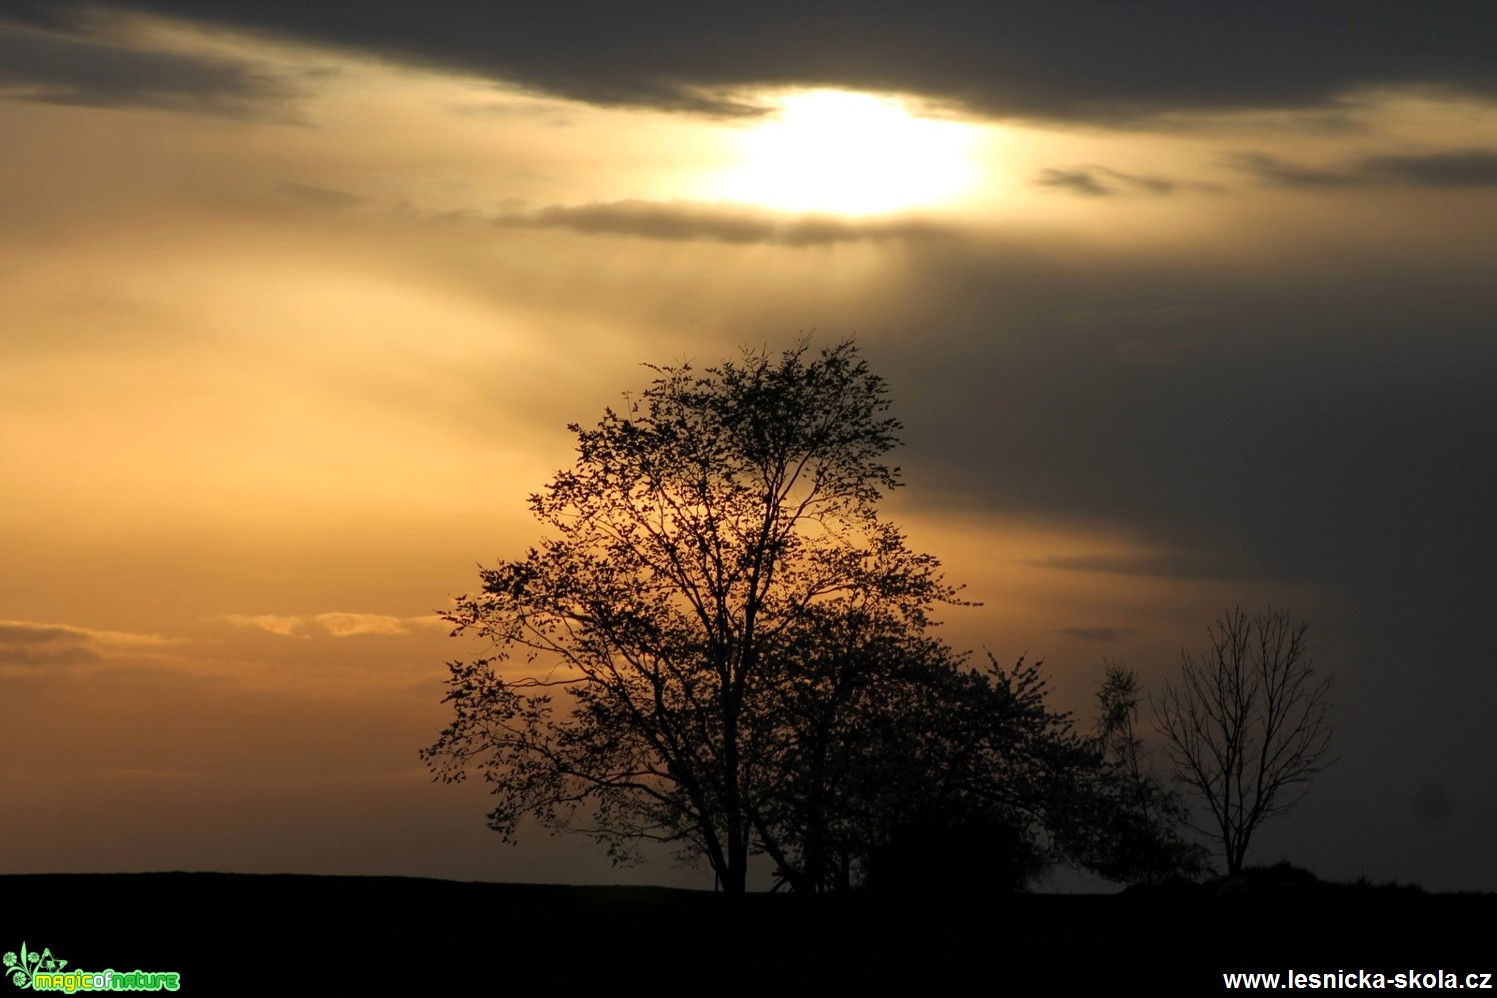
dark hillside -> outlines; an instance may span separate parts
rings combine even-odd
[[[73,970],[180,971],[183,995],[505,994],[532,985],[564,987],[567,994],[596,983],[661,995],[708,993],[734,978],[782,989],[791,982],[816,982],[829,993],[893,993],[945,985],[1000,985],[1038,994],[1064,984],[1107,987],[1135,981],[1161,992],[1216,993],[1225,971],[1450,973],[1497,972],[1490,926],[1497,923],[1497,896],[1423,894],[1415,889],[1325,885],[1268,876],[1219,888],[1188,887],[1113,895],[1021,895],[997,899],[955,894],[942,899],[757,895],[738,897],[655,888],[512,885],[391,878],[163,873],[104,875],[23,875],[0,877],[0,951],[49,949]]]

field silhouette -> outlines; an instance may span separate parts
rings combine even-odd
[[[839,994],[904,992],[951,986],[1016,988],[1022,994],[1137,983],[1160,993],[1215,993],[1225,972],[1488,972],[1496,969],[1490,932],[1497,910],[1495,895],[1428,895],[1416,888],[1323,884],[1305,872],[1282,866],[1207,886],[1186,885],[1105,895],[981,894],[953,888],[919,895],[729,895],[661,888],[466,883],[409,878],[195,873],[9,875],[0,878],[5,914],[0,949],[47,948],[74,970],[178,971],[184,995],[508,993],[535,985],[572,993],[591,984],[662,995],[698,993],[728,983]]]

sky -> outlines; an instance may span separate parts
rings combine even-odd
[[[0,794],[0,872],[186,870],[421,875],[483,880],[711,884],[710,873],[668,860],[618,870],[589,842],[530,833],[512,848],[485,829],[483,787],[435,785],[417,754],[445,725],[444,662],[480,654],[438,617],[489,566],[540,539],[524,500],[573,459],[568,422],[589,423],[651,377],[643,363],[709,365],[741,351],[854,338],[895,402],[905,485],[882,507],[979,607],[949,609],[942,633],[955,646],[1045,659],[1056,700],[1085,725],[1105,660],[1130,664],[1155,691],[1227,608],[1283,608],[1306,620],[1317,672],[1333,677],[1334,763],[1294,812],[1258,832],[1250,860],[1290,860],[1325,877],[1497,891],[1497,751],[1490,717],[1497,477],[1497,7],[1462,3],[1139,2],[682,4],[127,0],[101,4],[0,2]]]

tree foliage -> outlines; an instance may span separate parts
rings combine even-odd
[[[1083,834],[1091,835],[1074,850],[1093,871],[1119,882],[1157,884],[1173,878],[1195,878],[1204,867],[1204,850],[1180,835],[1189,813],[1180,795],[1164,783],[1147,762],[1147,748],[1137,729],[1143,687],[1135,671],[1119,663],[1104,661],[1104,674],[1096,695],[1097,713],[1093,743],[1099,762],[1099,778],[1091,802],[1098,810],[1098,820],[1082,824]]]
[[[657,367],[651,385],[590,429],[575,425],[577,460],[529,503],[549,536],[524,556],[481,571],[482,591],[458,597],[448,620],[493,644],[489,657],[450,664],[454,720],[423,755],[439,777],[454,781],[475,770],[493,785],[492,827],[511,840],[526,814],[552,829],[584,831],[624,859],[643,841],[668,841],[708,861],[726,891],[743,891],[750,854],[767,854],[792,888],[814,891],[845,887],[868,876],[877,855],[932,814],[953,823],[1001,825],[1036,855],[1051,793],[1087,753],[1065,719],[1044,706],[1044,684],[1034,667],[976,672],[928,633],[933,607],[960,602],[932,556],[910,551],[900,530],[877,517],[876,502],[900,480],[884,457],[897,441],[885,385],[848,341],[813,354],[805,342],[777,357],[755,351],[699,373],[688,365]]]
[[[1307,621],[1294,621],[1287,612],[1270,609],[1251,618],[1238,609],[1227,611],[1209,631],[1212,648],[1202,656],[1183,651],[1179,682],[1165,684],[1160,700],[1154,704],[1155,723],[1163,734],[1178,779],[1199,797],[1210,813],[1211,825],[1199,829],[1221,843],[1229,876],[1241,873],[1252,835],[1262,823],[1291,809],[1307,793],[1311,780],[1327,766],[1331,732],[1328,697],[1332,680],[1318,677],[1306,645]]]
[[[1070,856],[1083,823],[1089,827],[1098,766],[1089,744],[1074,731],[1069,713],[1056,711],[1049,704],[1050,690],[1040,662],[1021,661],[1007,670],[989,654],[985,670],[943,666],[910,685],[907,702],[885,717],[876,746],[868,747],[867,783],[861,789],[873,804],[867,809],[876,823],[863,840],[872,844],[865,866],[873,886],[926,889],[933,880],[992,890],[1017,890],[1061,858]]]

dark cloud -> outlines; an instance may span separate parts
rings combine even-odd
[[[1115,194],[1116,189],[1107,185],[1098,179],[1093,171],[1089,169],[1069,170],[1052,168],[1043,170],[1032,182],[1033,186],[1059,190],[1078,195],[1094,197],[1103,197]]]
[[[61,625],[55,625],[8,621],[0,623],[0,644],[31,644],[72,641],[79,641],[84,636],[76,629]]]
[[[1090,197],[1108,197],[1133,194],[1168,195],[1182,189],[1205,190],[1218,190],[1214,185],[1182,182],[1162,177],[1127,173],[1100,166],[1085,166],[1070,169],[1052,168],[1044,169],[1031,181],[1031,185],[1044,190],[1052,190]]]
[[[923,220],[904,218],[857,219],[820,215],[786,215],[763,210],[677,202],[671,203],[635,200],[573,206],[551,205],[532,211],[518,211],[495,216],[493,224],[509,227],[560,229],[589,234],[629,236],[661,240],[703,240],[737,244],[764,243],[788,246],[810,246],[855,241],[940,238],[954,234],[954,230]]]
[[[1486,187],[1497,186],[1497,150],[1485,149],[1469,149],[1420,155],[1403,155],[1371,157],[1360,162],[1361,169],[1371,176],[1414,186],[1442,188],[1449,187]]]
[[[1422,154],[1384,155],[1363,157],[1336,169],[1305,167],[1259,152],[1246,152],[1229,155],[1225,161],[1228,165],[1265,183],[1277,186],[1308,188],[1343,187],[1374,184],[1434,188],[1497,187],[1497,149],[1466,149]]]
[[[0,19],[0,96],[50,103],[102,107],[150,107],[242,117],[287,116],[287,104],[297,93],[288,83],[248,63],[235,60],[133,48],[74,35],[9,28]]]
[[[181,643],[181,639],[166,638],[159,635],[103,630],[68,625],[9,620],[0,622],[0,664],[41,665],[73,664],[98,661],[113,654],[138,652]]]
[[[1310,188],[1347,186],[1361,182],[1361,178],[1353,171],[1319,169],[1301,166],[1261,152],[1251,151],[1227,155],[1224,160],[1226,165],[1245,173],[1262,182],[1276,186]]]
[[[1060,633],[1083,640],[1105,643],[1117,643],[1122,639],[1137,633],[1137,629],[1126,626],[1077,626],[1063,629]]]
[[[1497,529],[1485,509],[1497,507],[1497,439],[1481,428],[1497,425],[1497,345],[1488,332],[1497,297],[1479,272],[1453,265],[1440,281],[1377,268],[1285,261],[1286,274],[1239,276],[1186,266],[1110,274],[1102,267],[1048,265],[995,255],[995,261],[931,275],[927,296],[942,303],[938,314],[921,317],[919,328],[973,328],[973,316],[986,316],[989,327],[945,346],[927,339],[890,362],[932,400],[933,411],[911,413],[909,425],[931,427],[911,441],[912,460],[936,457],[941,489],[971,493],[979,506],[1111,521],[1169,556],[1065,558],[1046,563],[1056,569],[1158,576],[1335,581],[1398,590],[1416,577],[1448,594],[1455,605],[1472,607],[1473,592],[1492,590],[1489,553],[1497,549]],[[1158,330],[1171,346],[1166,363],[1136,363],[1124,359],[1141,335],[1132,325],[1067,329],[1067,308],[1078,295],[1194,303],[1203,311]]]
[[[7,0],[6,6],[0,12],[0,27],[8,23],[54,30],[71,30],[77,22],[75,5],[54,3],[49,0]]]
[[[521,198],[502,198],[499,211],[489,215],[467,210],[432,213],[416,209],[406,202],[391,203],[348,192],[285,181],[274,185],[275,192],[322,210],[339,211],[375,205],[395,216],[461,225],[487,224],[503,228],[569,231],[587,235],[610,236],[666,241],[703,241],[738,245],[765,244],[789,247],[825,246],[838,243],[905,240],[947,240],[961,237],[961,226],[910,216],[853,217],[806,213],[788,213],[742,205],[678,201],[666,202],[637,199],[576,205],[557,204],[538,206]]]
[[[373,199],[360,195],[338,190],[286,181],[275,184],[275,192],[320,209],[343,210],[359,207],[373,203]]]
[[[92,634],[87,630],[70,626],[19,621],[0,621],[0,666],[53,667],[90,663],[99,660],[102,656],[90,646]]]
[[[1168,554],[1065,556],[1024,561],[1026,565],[1065,571],[1179,579],[1227,579],[1252,577],[1253,573],[1243,564],[1208,552],[1188,551]]]
[[[58,647],[8,646],[0,644],[0,666],[11,665],[40,668],[69,666],[96,662],[103,658],[98,652],[82,645],[63,645]]]
[[[601,104],[633,105],[721,114],[744,113],[732,91],[755,85],[829,85],[914,92],[985,114],[1107,122],[1172,113],[1253,109],[1333,109],[1341,96],[1360,88],[1414,85],[1497,94],[1497,61],[1490,58],[1490,39],[1497,35],[1497,7],[1460,0],[1432,0],[1422,3],[1272,0],[1246,5],[1219,0],[1153,0],[1128,4],[1073,0],[1003,4],[871,2],[852,6],[827,0],[770,0],[748,6],[666,0],[646,6],[599,0],[560,0],[542,5],[484,5],[462,0],[265,3],[261,0],[120,0],[111,6],[242,28],[508,80],[538,91]],[[88,9],[59,0],[23,7],[34,20]]]
[[[1496,597],[1497,435],[1497,342],[1489,331],[1497,290],[1458,238],[1442,250],[1412,241],[1428,234],[1411,227],[1400,242],[1369,236],[1366,250],[1321,257],[1313,246],[1252,267],[1181,259],[1117,261],[1030,253],[1016,246],[951,244],[914,261],[917,302],[880,301],[884,327],[911,333],[882,340],[869,359],[888,372],[908,442],[902,457],[915,500],[936,516],[956,507],[1100,525],[1129,540],[1139,553],[1058,556],[1030,563],[1065,572],[1224,582],[1241,592],[1315,591],[1338,594],[1366,651],[1367,679],[1413,697],[1421,675],[1432,668],[1472,696],[1478,677],[1468,664],[1491,659],[1483,621]],[[1129,362],[1122,347],[1145,338],[1139,324],[1154,314],[1157,339],[1172,345],[1166,363]]]
[[[1286,835],[1323,834],[1332,857],[1342,830],[1355,832],[1358,814],[1390,806],[1397,832],[1377,846],[1356,838],[1368,861],[1392,870],[1408,853],[1433,857],[1417,876],[1449,887],[1497,884],[1497,865],[1479,847],[1494,816],[1489,789],[1497,777],[1490,746],[1490,609],[1497,597],[1497,339],[1490,334],[1497,293],[1479,249],[1489,244],[1490,216],[1454,200],[1437,215],[1422,199],[1389,188],[1367,207],[1368,224],[1333,244],[1276,245],[1273,259],[1038,253],[1013,244],[951,245],[916,261],[908,308],[892,297],[878,302],[888,334],[868,346],[869,361],[888,376],[905,433],[906,498],[932,517],[956,508],[1062,523],[1101,524],[1145,554],[1040,559],[1056,570],[1204,580],[1175,590],[1223,593],[1252,612],[1268,601],[1313,618],[1312,647],[1319,669],[1335,678],[1336,768],[1317,784],[1307,806],[1336,793],[1362,796],[1284,824]],[[1119,345],[1142,339],[1151,320],[1158,339],[1178,345],[1166,364],[1125,363]],[[1434,778],[1482,806],[1447,809],[1444,793],[1415,789]],[[1154,690],[1170,663],[1142,660]],[[1178,635],[1187,647],[1200,648],[1200,631]]]

